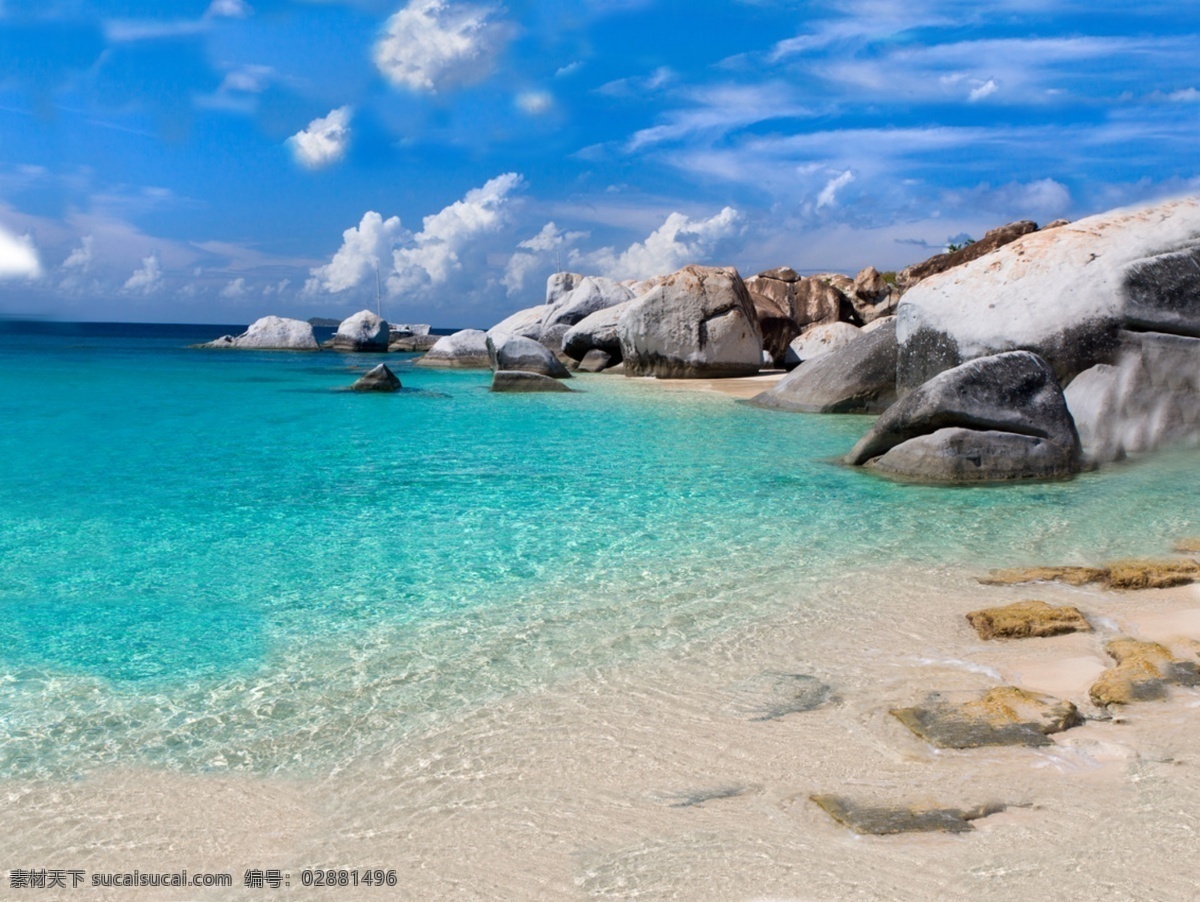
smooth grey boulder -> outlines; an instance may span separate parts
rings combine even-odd
[[[860,337],[862,333],[859,327],[843,322],[833,322],[809,327],[789,344],[784,359],[784,364],[787,369],[793,369],[802,362],[814,360],[850,343]]]
[[[562,349],[565,354],[574,359],[581,361],[590,350],[600,350],[606,352],[616,361],[621,361],[621,345],[617,327],[620,317],[633,301],[627,301],[620,304],[596,312],[586,317],[567,331],[562,340]]]
[[[351,390],[361,392],[396,392],[402,387],[399,378],[384,364],[379,364],[361,377],[350,386]]]
[[[547,278],[545,301],[545,307],[553,306],[562,298],[571,292],[585,278],[582,274],[561,271],[553,274]]]
[[[546,305],[541,305],[516,312],[487,330],[487,334],[500,333],[516,335],[539,340],[542,333],[542,320],[550,308]]]
[[[770,389],[749,400],[750,405],[772,409],[818,413],[871,413],[881,411],[894,401],[897,351],[894,323],[885,323],[853,341],[819,358],[800,365]]]
[[[1200,319],[1200,269],[1194,264],[1200,251],[1200,198],[1189,197],[1142,208],[1110,212],[1051,229],[1028,233],[984,256],[920,281],[903,296],[897,310],[898,384],[901,395],[937,374],[972,359],[1015,349],[1030,350],[1046,359],[1064,384],[1079,373],[1098,364],[1114,362],[1120,349],[1119,331],[1125,326],[1193,336]]]
[[[1079,438],[1056,377],[1047,362],[1028,351],[1015,351],[969,361],[930,380],[886,410],[845,459],[852,465],[869,465],[888,474],[917,480],[947,483],[1057,478],[1078,473],[1081,462]]]
[[[558,379],[570,378],[570,374],[566,368],[550,350],[540,343],[529,338],[497,332],[487,334],[487,349],[493,370],[499,371],[521,371],[537,373]]]
[[[267,316],[257,320],[249,326],[245,332],[238,336],[224,336],[214,341],[198,346],[204,348],[220,348],[258,350],[294,350],[317,351],[319,347],[310,324],[302,321],[274,316]]]
[[[749,376],[759,372],[762,360],[762,340],[753,304],[739,274],[734,268],[690,265],[670,275],[659,285],[633,301],[620,317],[617,328],[627,375],[666,378],[702,378]]]
[[[415,363],[420,366],[450,368],[491,368],[491,361],[488,350],[486,333],[480,330],[467,329],[439,338],[430,350]]]
[[[538,373],[526,371],[519,371],[497,370],[494,374],[491,388],[491,392],[571,392],[570,388],[557,379]]]
[[[1063,392],[1079,433],[1085,459],[1094,465],[1122,459],[1127,455],[1147,452],[1170,443],[1200,444],[1200,339],[1177,335],[1123,332],[1120,351],[1114,364],[1100,364],[1079,374]]]
[[[335,350],[358,352],[387,352],[389,343],[390,329],[388,322],[369,310],[363,310],[342,321],[334,335],[327,346]]]
[[[612,359],[609,354],[601,350],[594,349],[587,352],[579,364],[579,370],[585,372],[596,373],[600,372],[612,364]]]
[[[571,327],[593,313],[613,307],[631,299],[633,295],[629,288],[616,281],[601,277],[585,277],[577,283],[575,288],[552,304],[542,317],[542,330],[548,330],[558,326]]]
[[[440,337],[435,335],[421,334],[399,335],[394,330],[389,337],[389,352],[427,352],[435,346]]]

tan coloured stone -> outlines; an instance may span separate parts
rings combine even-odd
[[[1028,600],[1001,607],[978,610],[967,614],[966,618],[983,639],[1045,637],[1067,633],[1092,631],[1090,625],[1078,609],[1070,606],[1055,607],[1039,600]]]

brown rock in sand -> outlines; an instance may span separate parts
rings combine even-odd
[[[1066,730],[1083,722],[1074,704],[1046,695],[1034,693],[1012,686],[992,688],[978,699],[955,705],[934,694],[924,705],[892,710],[892,714],[917,735],[938,747],[959,749],[998,745],[1044,746],[1050,744],[1048,735]]]
[[[1172,587],[1190,583],[1200,578],[1200,562],[1185,560],[1144,561],[1132,560],[1115,562],[1099,567],[1033,567],[994,571],[979,581],[988,585],[1010,585],[1038,581],[1057,581],[1076,586],[1100,582],[1105,588],[1128,590]]]
[[[1173,548],[1177,552],[1187,554],[1200,554],[1200,537],[1192,537],[1179,540]]]
[[[1005,810],[1005,804],[991,803],[968,809],[869,805],[856,803],[844,797],[835,795],[812,795],[810,799],[837,821],[858,834],[871,835],[886,835],[913,832],[940,832],[959,833],[974,830],[970,822]]]
[[[1110,641],[1106,646],[1106,651],[1118,664],[1104,672],[1089,691],[1092,702],[1101,706],[1164,698],[1169,685],[1200,686],[1200,671],[1195,663],[1180,660],[1161,644],[1123,637]]]
[[[1001,607],[980,610],[968,613],[965,617],[983,639],[1045,637],[1074,632],[1091,631],[1090,625],[1078,609],[1070,606],[1055,607],[1039,600],[1028,600]]]

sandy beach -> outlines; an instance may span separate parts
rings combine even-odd
[[[0,850],[3,860],[101,871],[174,869],[235,871],[235,889],[223,898],[255,897],[240,886],[245,868],[278,868],[293,876],[288,896],[300,898],[382,898],[375,888],[320,890],[296,885],[304,867],[395,868],[405,898],[883,899],[1188,898],[1200,876],[1193,854],[1200,807],[1200,690],[1174,689],[1165,701],[1134,704],[1108,720],[1086,697],[1091,682],[1108,664],[1102,643],[1118,633],[1164,642],[1180,655],[1194,654],[1200,633],[1200,586],[1123,593],[1048,584],[984,587],[969,573],[892,570],[826,587],[830,601],[632,666],[600,668],[564,685],[449,717],[388,754],[312,781],[125,771],[72,783],[7,785],[8,823]],[[1038,747],[934,750],[889,715],[888,708],[920,702],[929,691],[966,694],[1004,683],[1044,691],[1075,702],[1092,719]],[[995,801],[1010,806],[963,835],[856,836],[810,802],[813,793],[840,793],[867,802],[967,807]],[[1080,607],[1096,631],[1041,639],[982,642],[963,618],[970,609],[1032,597]],[[814,709],[760,719],[781,674],[813,677],[829,687],[830,699]],[[97,890],[90,898],[192,899],[187,890]]]

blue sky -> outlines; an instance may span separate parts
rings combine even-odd
[[[953,238],[1023,217],[1045,222],[1200,189],[1200,4],[1003,0],[982,4],[884,0],[693,2],[634,0],[487,3],[446,0],[175,0],[0,0],[0,312],[90,320],[246,323],[263,314],[342,316],[375,302],[377,268],[389,319],[452,326],[486,325],[543,299],[545,277],[557,267],[621,278],[641,278],[691,262],[735,265],[746,275],[780,264],[811,272],[896,268],[924,258]]]

